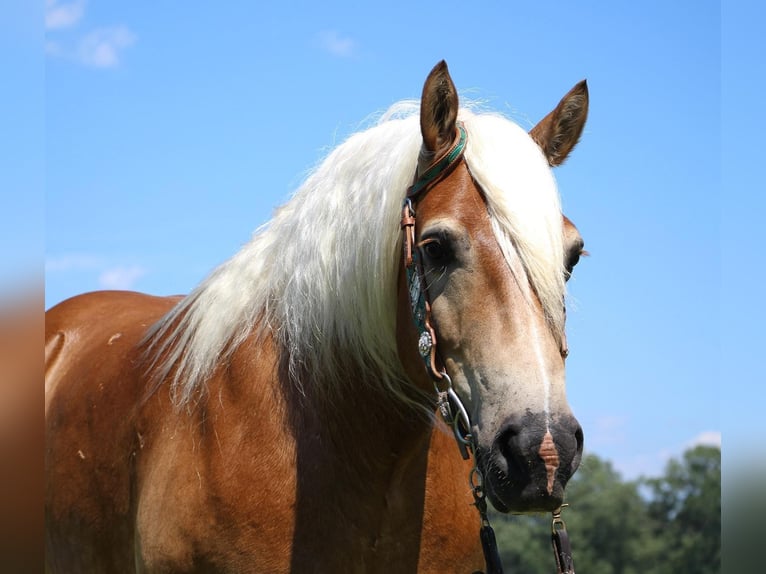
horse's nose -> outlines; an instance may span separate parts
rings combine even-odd
[[[552,494],[553,488],[557,481],[562,489],[579,466],[583,447],[583,431],[577,420],[570,413],[551,419],[543,413],[535,415],[529,413],[519,420],[512,419],[506,422],[497,439],[497,446],[507,467],[506,472],[510,480],[522,482],[544,482],[548,494]]]

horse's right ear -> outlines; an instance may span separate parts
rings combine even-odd
[[[446,62],[443,60],[435,66],[426,79],[422,94],[420,116],[421,131],[425,148],[429,151],[436,153],[451,144],[454,139],[458,109],[458,99],[457,92],[449,73]]]
[[[542,150],[551,167],[561,165],[578,142],[587,118],[589,98],[587,84],[584,79],[576,85],[562,98],[557,107],[538,123],[529,133],[532,138]]]

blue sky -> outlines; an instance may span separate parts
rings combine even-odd
[[[565,212],[579,226],[591,255],[580,264],[570,284],[568,391],[573,408],[585,430],[586,449],[610,459],[626,477],[660,473],[666,460],[697,441],[720,442],[721,373],[730,366],[722,358],[722,289],[730,288],[721,274],[729,244],[721,238],[722,227],[737,230],[736,218],[722,207],[722,98],[732,94],[722,90],[722,14],[719,2],[672,3],[522,2],[359,3],[325,2],[134,3],[48,0],[45,7],[44,81],[34,75],[29,82],[45,81],[41,97],[26,105],[40,105],[46,113],[32,127],[44,136],[44,184],[46,307],[74,294],[101,288],[128,288],[156,294],[186,293],[215,266],[235,253],[327,151],[397,100],[418,97],[426,74],[439,59],[446,59],[462,97],[481,100],[530,129],[575,82],[587,77],[591,95],[590,117],[581,142],[566,165],[556,171]]]

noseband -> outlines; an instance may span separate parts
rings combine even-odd
[[[437,351],[437,337],[431,318],[431,305],[420,248],[415,244],[416,204],[428,191],[445,178],[464,160],[467,133],[462,123],[457,123],[455,140],[448,150],[421,173],[416,173],[415,181],[408,189],[403,204],[400,224],[403,235],[403,262],[405,269],[409,299],[414,324],[419,334],[418,349],[426,370],[433,382],[437,397],[437,404],[443,420],[452,430],[462,457],[466,460],[473,456],[473,466],[469,475],[469,482],[481,522],[480,537],[488,574],[503,574],[503,569],[497,548],[495,535],[488,519],[483,477],[476,456],[476,439],[472,433],[472,426],[468,412],[454,389],[451,380]],[[552,541],[555,558],[559,574],[575,574],[568,538],[560,508],[553,512]]]

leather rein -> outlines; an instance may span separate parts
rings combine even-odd
[[[488,518],[484,481],[476,456],[476,440],[471,431],[472,427],[469,414],[453,387],[452,382],[437,351],[437,336],[431,318],[431,304],[420,249],[415,243],[416,212],[415,205],[432,188],[448,176],[464,159],[467,136],[463,123],[457,123],[455,139],[449,149],[421,173],[416,173],[415,181],[408,189],[403,204],[400,224],[403,235],[403,260],[413,321],[419,334],[418,350],[435,388],[438,409],[444,421],[452,430],[463,460],[473,459],[473,466],[469,474],[469,482],[480,519],[480,538],[486,566],[486,574],[504,574],[498,550],[495,535]],[[575,574],[568,534],[559,509],[553,511],[551,540],[558,574]]]

